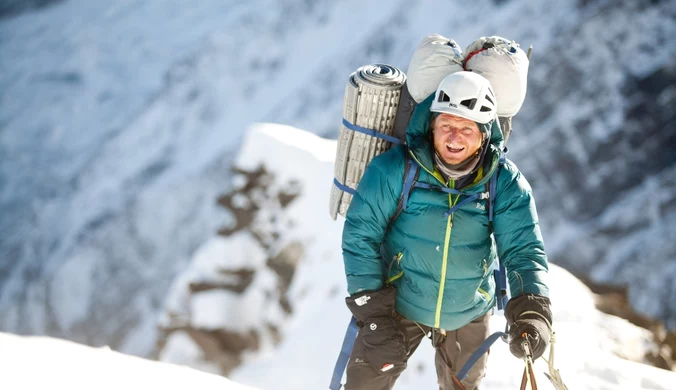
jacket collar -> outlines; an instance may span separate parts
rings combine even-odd
[[[434,159],[433,160],[431,137],[428,130],[431,117],[430,107],[435,95],[432,94],[416,106],[408,125],[406,132],[406,139],[410,154],[412,154],[418,164],[428,172],[435,172]],[[503,146],[503,137],[499,125],[499,121],[494,120],[490,123],[491,129],[491,135],[483,166],[483,177],[472,185],[470,189],[476,186],[485,184],[492,175],[499,161],[500,154]]]

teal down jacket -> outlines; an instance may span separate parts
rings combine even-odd
[[[545,280],[548,265],[531,187],[510,159],[500,164],[494,208],[494,237],[490,233],[485,200],[469,202],[446,218],[444,213],[465,196],[417,188],[411,191],[407,207],[391,225],[390,218],[395,214],[403,187],[405,160],[412,157],[422,167],[418,181],[453,188],[454,182],[446,183],[433,165],[433,147],[428,130],[432,95],[416,107],[406,132],[408,147],[400,145],[374,158],[365,171],[347,213],[343,231],[342,246],[349,294],[380,289],[386,282],[397,286],[396,310],[407,318],[425,325],[451,331],[462,327],[490,310],[496,304],[493,271],[499,255],[506,267],[511,295],[530,293],[548,297],[549,293]],[[498,124],[495,120],[491,126],[490,146],[479,179],[460,190],[468,194],[484,192],[490,177],[498,172],[499,158],[503,140]]]

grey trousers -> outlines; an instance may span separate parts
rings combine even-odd
[[[458,390],[451,379],[463,366],[470,356],[490,334],[488,323],[491,313],[489,313],[476,319],[467,325],[454,331],[447,332],[445,341],[436,349],[435,360],[438,382],[440,390]],[[345,385],[345,390],[391,390],[399,376],[383,375],[369,364],[364,354],[364,346],[358,333],[347,368],[347,381]],[[430,332],[430,327],[418,324],[399,315],[400,327],[406,334],[408,357],[413,354],[426,334]],[[471,369],[466,379],[461,382],[467,390],[478,390],[481,380],[485,375],[485,370],[488,354],[484,354]]]

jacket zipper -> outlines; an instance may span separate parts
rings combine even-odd
[[[450,236],[451,236],[453,213],[448,217],[445,238],[442,262],[442,266],[439,291],[435,315],[434,328],[440,328],[441,313],[441,309],[443,301],[443,293],[444,293],[447,268],[448,253],[450,245]],[[413,152],[409,150],[409,154],[416,162],[419,166],[443,185],[449,187],[447,184],[440,180],[419,161]],[[457,203],[460,195],[457,195],[455,201],[452,200],[452,195],[448,193],[450,209]],[[488,293],[479,288],[479,292],[484,295],[487,299],[491,299]],[[454,188],[454,180],[450,180],[450,188]]]
[[[445,288],[445,283],[447,271],[448,254],[450,246],[450,240],[453,221],[453,214],[448,216],[445,236],[443,256],[442,259],[442,265],[439,291],[435,316],[435,328],[440,328],[441,311],[443,300],[443,296]],[[460,195],[457,195],[454,202],[451,194],[448,194],[450,208],[452,208],[458,200]],[[454,187],[454,181],[451,180],[451,187]]]

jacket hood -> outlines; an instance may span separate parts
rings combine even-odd
[[[429,133],[429,125],[432,115],[430,108],[435,95],[433,93],[416,106],[408,125],[406,132],[406,140],[410,151],[424,168],[431,172],[434,172],[434,162],[432,151],[431,135]],[[496,118],[486,125],[478,124],[484,132],[486,126],[490,126],[490,133],[489,148],[485,159],[484,170],[487,174],[478,184],[482,184],[486,182],[497,164],[499,158],[500,152],[503,148],[504,141],[498,120]]]

